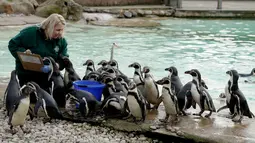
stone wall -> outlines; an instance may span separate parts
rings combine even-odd
[[[73,0],[76,2],[82,5],[83,6],[113,6],[130,5],[140,5],[144,4],[148,5],[153,4],[151,5],[161,4],[163,0]]]

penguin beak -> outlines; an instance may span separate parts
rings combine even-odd
[[[171,69],[169,68],[165,68],[165,71],[169,71]]]
[[[186,71],[183,73],[187,74],[191,74],[191,71]]]
[[[131,64],[127,67],[135,67],[133,66],[135,65]]]
[[[163,80],[162,82],[162,80],[159,80],[155,82],[158,83],[156,84],[162,85]]]
[[[230,74],[230,71],[227,71],[226,74]]]
[[[83,65],[83,66],[88,65],[88,61],[86,61]]]

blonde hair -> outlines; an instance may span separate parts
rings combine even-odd
[[[40,27],[40,28],[44,29],[45,35],[46,35],[46,39],[51,39],[51,38],[53,34],[55,25],[59,24],[66,25],[66,22],[63,16],[59,14],[55,13],[53,14],[52,14],[47,18],[43,21],[41,22]],[[63,34],[60,36],[63,37]]]

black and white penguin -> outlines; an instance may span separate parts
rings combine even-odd
[[[108,63],[108,65],[109,65],[115,70],[116,76],[117,76],[121,75],[125,82],[128,83],[131,81],[124,73],[119,70],[118,62],[117,61],[113,59],[114,60],[110,60]]]
[[[21,90],[17,74],[16,75],[16,70],[12,70],[10,80],[5,91],[4,96],[3,105],[5,105],[7,112],[7,116],[9,116],[9,113],[11,109],[12,109],[14,104],[16,103],[16,99],[18,99],[20,95]],[[34,116],[33,111],[31,107],[29,107],[29,111],[30,119],[32,120]]]
[[[255,74],[255,68],[253,68],[249,74],[239,73],[240,78],[241,77],[245,77],[254,76]]]
[[[145,98],[146,98],[144,94],[144,81],[142,73],[141,65],[139,63],[135,62],[131,64],[127,67],[133,67],[135,69],[133,77],[133,81],[134,81],[139,91],[140,90],[142,94]]]
[[[183,85],[178,75],[178,71],[176,67],[172,66],[170,67],[165,69],[165,71],[169,71],[169,73],[168,77],[171,78],[171,88],[173,88],[175,90],[176,94],[177,95],[183,86]]]
[[[150,72],[150,70],[148,66],[146,66],[143,68],[144,78],[144,92],[145,98],[148,102],[149,103],[154,105],[153,109],[157,109],[159,105],[162,101],[162,99],[160,98],[158,86],[152,76],[149,72]]]
[[[65,91],[64,80],[63,76],[60,71],[58,66],[57,65],[55,61],[52,57],[45,57],[45,60],[48,60],[50,62],[51,68],[52,69],[50,74],[49,76],[49,80],[51,83],[51,85],[50,94],[54,96],[53,97],[57,103],[59,105],[57,106],[64,107],[65,105],[65,96],[66,92]]]
[[[98,111],[99,111],[101,104],[100,102],[96,100],[95,96],[90,93],[90,92],[82,90],[70,89],[66,96],[67,103],[65,108],[67,112],[72,111],[78,107],[80,113],[84,118],[92,116]]]
[[[120,75],[118,76],[117,77],[117,81],[121,83],[122,87],[124,93],[127,94],[128,92],[128,84],[130,84],[125,82],[123,77]]]
[[[239,75],[237,71],[235,70],[230,70],[226,72],[230,77],[230,78],[225,88],[226,102],[227,105],[220,108],[217,112],[218,112],[223,109],[228,108],[229,108],[230,112],[232,116],[232,121],[237,122],[241,122],[243,118],[243,116],[246,116],[250,118],[254,117],[254,115],[250,110],[246,99],[244,95],[240,89],[239,88],[238,83]],[[239,115],[240,117],[238,120],[234,119],[236,115]]]
[[[21,126],[20,127],[24,133],[26,132],[23,128],[24,122],[25,124],[26,117],[28,113],[30,106],[30,94],[36,91],[34,87],[29,85],[30,84],[25,84],[27,85],[23,85],[20,89],[20,95],[14,99],[11,100],[15,100],[15,103],[13,103],[11,108],[8,108],[9,117],[9,121],[8,124],[10,125],[10,129],[11,129],[14,134],[13,127],[17,126]]]
[[[196,115],[201,116],[202,114],[205,110],[209,110],[211,112],[208,114],[204,116],[206,117],[210,117],[212,113],[212,112],[216,112],[216,110],[212,99],[210,95],[206,89],[201,84],[201,76],[200,72],[196,69],[193,69],[189,71],[185,71],[185,74],[190,74],[193,78],[191,88],[191,94],[194,101],[199,105],[201,110],[198,114],[193,114]]]
[[[103,71],[101,75],[102,79],[101,77],[102,80],[104,76],[108,76],[112,77],[113,81],[115,86],[116,92],[122,92],[124,90],[121,84],[117,79],[117,75],[115,70],[111,67],[107,67],[107,68],[104,72]]]
[[[115,86],[113,80],[110,76],[104,78],[104,83],[105,83],[107,88],[108,88],[109,95],[103,100],[101,107],[104,112],[106,116],[111,117],[123,117],[127,115],[127,113],[124,107],[126,101],[127,95],[127,93],[121,92],[116,92]]]
[[[68,59],[70,58],[63,56],[65,57],[62,57],[64,64],[65,69],[64,78],[64,83],[65,87],[67,90],[71,88],[72,88],[73,84],[74,81],[81,80],[81,79],[74,69],[73,66],[72,62]]]
[[[166,116],[164,121],[167,122],[170,116],[174,118],[170,120],[172,121],[170,122],[177,121],[178,121],[179,108],[178,104],[178,100],[175,92],[171,87],[172,81],[171,83],[171,78],[167,77],[165,77],[160,80],[159,79],[156,83],[163,86],[162,90],[162,94],[160,98],[162,98],[163,103],[165,108]]]
[[[127,97],[126,108],[133,117],[134,121],[138,121],[136,120],[139,119],[142,121],[145,121],[146,115],[147,115],[146,102],[144,98],[141,94],[141,93],[137,88],[136,84],[134,82],[130,82],[128,93]]]
[[[83,80],[86,80],[89,73],[90,73],[96,70],[95,69],[95,68],[93,60],[89,59],[83,64],[83,66],[87,66],[85,74],[83,78]]]
[[[45,114],[48,119],[63,119],[62,114],[59,109],[57,104],[52,95],[51,95],[43,89],[36,83],[35,82],[31,82],[28,84],[36,89],[35,93],[37,100],[37,101],[34,107],[34,113],[37,117],[39,109],[42,108]]]
[[[10,80],[5,91],[4,98],[4,104],[6,107],[7,112],[7,116],[9,116],[9,112],[13,107],[13,106],[15,103],[17,98],[19,98],[20,94],[20,86],[18,78],[16,72],[16,70],[12,70]]]
[[[103,72],[106,67],[107,69],[108,63],[106,60],[102,60],[97,64],[102,66],[96,70],[100,73],[102,73]]]
[[[90,72],[86,77],[86,80],[99,81],[100,81],[101,75],[98,71],[92,71],[94,72]]]

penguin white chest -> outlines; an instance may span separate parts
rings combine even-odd
[[[176,107],[176,106],[172,99],[171,100],[171,95],[169,95],[168,91],[166,89],[162,89],[162,98],[166,113],[169,114],[173,115],[171,114],[177,114]]]
[[[20,99],[20,103],[17,108],[15,112],[13,113],[11,123],[13,126],[24,125],[25,120],[28,112],[30,103],[30,99],[29,98],[25,98],[21,100]]]
[[[146,91],[144,91],[146,94],[146,99],[149,101],[147,102],[153,103],[151,104],[157,103],[158,97],[158,93],[159,95],[158,90],[155,84],[156,83],[154,83],[152,78],[149,78],[145,79],[145,83],[144,81],[145,85],[144,90]]]
[[[199,104],[199,106],[201,106],[200,101],[200,96],[201,96],[198,91],[197,88],[198,87],[194,84],[192,84],[191,89],[192,98],[194,99],[197,104]]]
[[[228,103],[230,103],[231,95],[229,91],[229,86],[227,82],[227,85],[225,87],[225,94],[227,102]]]
[[[143,83],[142,82],[139,76],[138,75],[134,75],[133,78],[134,82],[137,84]]]
[[[142,112],[139,104],[135,97],[131,95],[130,97],[130,94],[127,98],[127,101],[129,109],[132,115],[137,118],[142,118]]]

